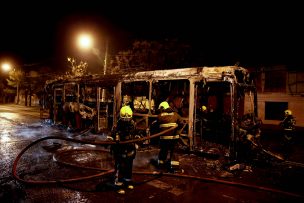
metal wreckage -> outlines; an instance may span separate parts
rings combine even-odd
[[[199,67],[163,70],[139,71],[107,75],[94,75],[61,79],[47,82],[45,88],[45,100],[44,105],[49,109],[52,121],[56,124],[62,124],[72,130],[82,130],[91,125],[96,133],[109,134],[117,119],[119,110],[122,105],[130,105],[134,111],[134,116],[139,134],[143,139],[144,144],[153,144],[153,134],[157,133],[154,124],[157,117],[157,107],[163,101],[169,101],[171,106],[184,118],[185,124],[181,131],[180,144],[189,151],[194,151],[206,141],[227,145],[229,149],[228,156],[235,160],[242,157],[247,149],[242,148],[260,148],[259,142],[261,122],[258,118],[257,112],[257,92],[253,78],[247,69],[237,66],[225,66],[221,67]],[[263,152],[278,159],[283,158],[261,148]],[[81,121],[71,119],[77,111],[80,113]],[[202,106],[208,110],[206,115],[202,110]]]

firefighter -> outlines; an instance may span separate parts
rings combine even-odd
[[[117,122],[117,126],[113,129],[111,140],[114,140],[118,143],[112,146],[111,150],[114,156],[115,162],[115,171],[114,184],[119,194],[125,194],[125,189],[130,189],[130,190],[134,189],[132,181],[132,173],[133,161],[135,158],[136,152],[135,143],[119,144],[120,141],[126,141],[134,139],[136,130],[135,123],[132,117],[133,116],[133,112],[130,106],[123,106],[120,111],[120,117]]]
[[[201,118],[203,131],[203,134],[207,133],[206,132],[208,121],[208,110],[206,106],[204,104],[201,108],[201,113],[199,114]]]
[[[284,111],[284,117],[283,121],[281,121],[279,125],[283,128],[283,151],[286,159],[290,155],[291,151],[291,146],[293,142],[294,138],[294,134],[296,121],[293,115],[291,110],[288,109]]]
[[[207,115],[208,115],[207,107],[204,105],[201,106],[201,107],[197,109],[197,116],[199,123],[199,125],[197,125],[197,131],[199,132],[201,141],[203,140],[203,135],[206,135],[207,129],[207,125],[208,119]]]
[[[203,113],[207,112],[207,108],[204,104],[201,108],[201,110]]]
[[[168,166],[169,173],[170,172],[180,172],[184,171],[179,167],[179,161],[176,160],[174,154],[174,149],[178,141],[179,137],[178,131],[177,128],[164,134],[160,136],[160,142],[159,140],[160,148],[160,149],[158,157],[158,164],[162,169],[164,166]],[[161,130],[165,130],[169,128],[183,124],[183,121],[180,115],[173,110],[169,105],[168,102],[164,101],[165,102],[160,103],[159,108],[158,121],[160,129]],[[167,160],[167,158],[169,151],[170,153],[169,160]]]

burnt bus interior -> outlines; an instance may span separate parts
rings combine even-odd
[[[256,90],[252,82],[248,78],[248,72],[244,69],[237,67],[223,67],[219,68],[201,68],[194,69],[150,71],[140,73],[126,76],[120,86],[122,92],[117,94],[121,99],[117,109],[117,112],[122,105],[130,105],[134,111],[134,118],[137,124],[138,129],[142,129],[142,136],[149,136],[154,133],[154,124],[157,119],[157,112],[159,104],[163,101],[168,101],[171,107],[182,116],[186,124],[183,128],[181,135],[180,144],[188,146],[191,150],[195,146],[205,141],[209,141],[227,145],[233,150],[237,138],[239,119],[246,113],[256,113],[256,95]],[[202,106],[207,107],[207,116],[202,111]],[[117,88],[118,93],[120,88]]]
[[[141,136],[148,136],[157,132],[153,125],[157,119],[158,108],[159,104],[163,101],[168,101],[171,107],[176,111],[186,120],[188,116],[188,108],[187,103],[189,96],[186,89],[189,89],[189,80],[151,80],[151,81],[144,79],[144,81],[138,81],[122,82],[121,89],[122,105],[129,105],[133,110],[133,117],[136,123],[136,126],[139,131]],[[145,143],[157,143],[157,139],[149,140]]]
[[[114,103],[115,105],[114,96],[114,89],[113,87],[107,88],[98,87],[97,92],[97,98],[99,98],[98,101],[99,101],[97,105],[97,113],[98,111],[97,119],[99,122],[97,131],[99,132],[103,131],[108,133],[109,132],[110,132],[113,126],[114,118]]]
[[[95,113],[93,120],[94,128],[95,132],[104,133],[110,133],[113,126],[114,118],[113,120],[114,114],[113,108],[114,106],[114,86],[108,86],[97,81],[91,81],[89,82],[85,82],[80,85],[80,98],[79,103],[83,103],[87,107],[94,109]]]
[[[82,112],[81,114],[82,118],[82,122],[89,118],[87,115],[94,113],[93,119],[90,119],[94,125],[95,132],[110,132],[114,121],[113,117],[114,110],[113,106],[115,102],[114,101],[114,93],[115,85],[102,85],[98,81],[78,80],[74,80],[68,79],[65,81],[57,81],[46,85],[45,90],[45,98],[48,100],[43,103],[49,104],[45,106],[49,111],[50,119],[56,124],[60,124],[69,125],[69,121],[66,121],[68,113],[74,113],[74,109],[70,107],[72,103],[74,107],[77,105],[76,111]],[[74,124],[70,123],[71,127],[75,127]],[[80,127],[85,128],[85,124]]]
[[[96,114],[93,120],[94,124],[94,128],[97,133],[110,133],[113,126],[117,122],[120,108],[124,105],[129,105],[133,110],[133,116],[141,137],[149,136],[156,133],[155,124],[157,121],[158,105],[163,101],[168,101],[171,107],[180,114],[185,122],[181,135],[180,144],[187,146],[191,150],[198,144],[208,141],[229,145],[233,151],[235,140],[236,142],[237,138],[239,119],[246,113],[257,113],[256,96],[256,89],[252,82],[248,78],[248,71],[244,68],[233,66],[226,67],[211,67],[189,68],[170,70],[147,71],[117,76],[108,76],[102,75],[92,79],[88,79],[76,80],[72,82],[70,80],[54,82],[48,85],[53,92],[54,122],[61,122],[63,114],[59,110],[64,103],[73,101],[79,104],[83,104],[95,110]],[[149,144],[158,143],[156,138],[146,140],[145,144]],[[207,107],[207,114],[202,111],[202,106]],[[109,78],[116,79],[110,81]]]
[[[195,99],[196,103],[195,110],[195,120],[194,124],[195,134],[200,136],[198,141],[212,141],[223,144],[228,143],[231,132],[231,104],[230,87],[229,83],[217,82],[209,82],[207,83],[203,82],[199,82],[195,84]],[[207,109],[207,113],[202,112],[202,106],[205,106]]]
[[[52,109],[54,113],[51,115],[55,115],[53,117],[54,122],[56,122],[57,123],[62,121],[63,111],[62,107],[64,102],[63,101],[63,97],[64,93],[63,89],[63,85],[58,85],[60,86],[55,86],[53,94],[54,94],[53,101],[53,109]]]
[[[153,81],[151,87],[151,98],[149,101],[149,82],[145,81],[123,82],[122,85],[122,105],[130,105],[133,110],[134,108],[134,119],[137,124],[137,128],[145,132],[156,133],[153,128],[153,122],[155,122],[157,117],[157,111],[159,104],[163,101],[168,101],[170,107],[180,114],[186,122],[189,120],[189,101],[190,81],[185,79],[177,80],[163,80]],[[194,104],[193,140],[193,144],[198,144],[207,141],[215,142],[221,144],[229,144],[231,132],[231,102],[230,83],[226,82],[213,82],[199,81],[195,83]],[[189,140],[188,134],[189,126],[185,126],[181,136],[181,143],[187,145]],[[240,98],[238,108],[238,115],[244,115],[244,99]],[[202,109],[203,105],[207,107],[208,115],[203,116]]]

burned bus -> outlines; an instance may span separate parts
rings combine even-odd
[[[114,107],[116,104],[114,97],[115,88],[118,82],[118,77],[113,75],[109,76],[89,75],[90,76],[74,77],[70,77],[65,79],[51,80],[46,82],[45,89],[45,98],[47,98],[46,105],[49,111],[50,118],[54,124],[60,124],[71,129],[82,130],[89,127],[94,127],[95,132],[108,132],[112,127],[113,122],[115,122],[114,115],[115,114]]]
[[[224,66],[220,67],[198,67],[175,69],[131,72],[124,74],[98,75],[88,76],[51,81],[46,84],[46,91],[49,96],[50,112],[54,123],[62,123],[81,129],[93,125],[96,133],[110,133],[118,118],[120,108],[124,105],[130,105],[133,110],[133,116],[141,136],[148,137],[155,133],[154,124],[157,119],[158,105],[163,101],[168,101],[171,107],[181,115],[185,122],[180,138],[180,143],[186,146],[191,150],[204,141],[215,142],[228,145],[231,153],[235,155],[241,127],[241,120],[246,114],[257,118],[257,94],[255,86],[248,70],[238,66]],[[145,145],[154,141],[146,139]]]

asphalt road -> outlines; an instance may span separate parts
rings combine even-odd
[[[301,186],[304,180],[304,169],[302,165],[289,164],[294,162],[303,163],[304,148],[301,142],[296,143],[290,163],[278,161],[270,157],[265,156],[253,163],[241,165],[240,169],[232,170],[227,170],[227,166],[236,166],[225,157],[225,148],[218,145],[208,145],[207,147],[216,151],[218,156],[208,156],[203,153],[188,153],[180,149],[177,154],[185,173],[182,174],[174,174],[159,170],[151,164],[150,160],[157,157],[158,151],[158,146],[143,146],[138,149],[133,169],[133,178],[135,185],[135,190],[127,191],[125,195],[118,195],[111,183],[112,175],[109,170],[113,169],[113,160],[108,147],[96,144],[87,144],[78,142],[76,140],[91,143],[97,143],[106,140],[104,135],[88,133],[82,134],[71,133],[60,127],[52,125],[44,119],[40,118],[39,107],[25,107],[17,105],[0,105],[0,164],[1,168],[0,179],[0,202],[119,202],[264,202],[304,202],[304,188]],[[263,142],[266,148],[277,153],[281,152],[277,148],[277,128],[266,126],[263,135]],[[20,180],[12,175],[12,171],[16,172]],[[25,147],[29,147],[21,156],[20,154]],[[34,143],[40,139],[45,139],[40,142]],[[110,172],[106,175],[101,173]],[[302,131],[297,134],[302,135]]]

